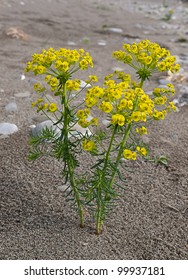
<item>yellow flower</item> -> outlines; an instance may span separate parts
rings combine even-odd
[[[133,112],[131,116],[131,120],[137,122],[141,121],[142,118],[141,113],[142,112],[136,111],[134,112]]]
[[[90,122],[91,125],[94,126],[98,126],[99,125],[98,118],[92,118],[92,120]]]
[[[49,106],[48,111],[50,112],[54,112],[58,110],[57,105],[55,103],[51,103]]]
[[[172,110],[176,112],[177,111],[177,107],[175,106],[173,102],[169,102],[169,104]]]
[[[89,151],[89,152],[94,150],[95,148],[95,143],[93,141],[89,140],[85,140],[82,142],[82,146],[85,151]]]
[[[142,148],[138,146],[137,145],[136,149],[141,156],[146,156],[147,155],[147,151],[143,146]]]
[[[94,75],[91,75],[89,76],[90,82],[98,82],[98,77]]]
[[[86,106],[90,108],[97,104],[97,102],[98,102],[96,98],[92,97],[86,97],[85,101],[86,105]]]
[[[79,119],[78,123],[81,127],[86,128],[90,125],[90,122],[88,121],[84,118],[80,119]]]
[[[136,152],[132,152],[132,151],[128,149],[124,149],[123,154],[124,158],[127,159],[136,160]]]
[[[136,132],[141,135],[148,134],[147,129],[147,128],[143,126],[140,128],[136,128]]]
[[[87,107],[86,109],[82,109],[78,110],[78,111],[76,115],[79,119],[86,119],[90,113],[90,111]]]
[[[123,115],[119,114],[114,114],[113,116],[112,114],[111,123],[112,124],[118,124],[119,126],[123,126],[125,123],[125,117]]]
[[[113,109],[113,107],[111,103],[109,102],[102,101],[102,102],[99,107],[102,111],[106,113],[110,113]]]
[[[165,110],[161,111],[154,110],[153,115],[153,119],[157,120],[161,120],[164,119],[166,112]]]
[[[72,91],[70,90],[78,91],[80,88],[80,80],[76,79],[77,80],[67,80],[66,84],[67,88],[67,90]]]
[[[49,84],[52,88],[56,88],[58,86],[59,82],[59,81],[56,77],[52,77],[54,78],[50,78],[52,79],[48,82]]]

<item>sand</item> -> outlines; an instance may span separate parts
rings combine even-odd
[[[145,1],[138,1],[134,4],[127,0],[111,1],[64,0],[50,1],[42,0],[0,1],[0,58],[1,64],[0,87],[0,122],[12,122],[18,126],[19,131],[9,137],[0,139],[0,259],[68,259],[135,259],[187,259],[188,255],[188,129],[187,106],[179,107],[179,112],[169,115],[164,122],[158,122],[150,125],[150,133],[148,138],[152,153],[156,156],[165,155],[169,161],[167,166],[141,160],[135,163],[126,163],[123,172],[128,181],[116,206],[106,221],[103,235],[96,236],[92,219],[88,215],[85,229],[80,229],[76,213],[65,201],[65,195],[58,187],[62,185],[62,180],[59,175],[61,168],[61,163],[47,158],[31,163],[26,160],[29,148],[28,143],[30,128],[38,116],[30,104],[36,99],[29,78],[21,79],[25,65],[32,53],[37,52],[49,47],[83,48],[90,52],[94,58],[95,69],[88,73],[96,73],[100,77],[110,72],[115,67],[127,68],[110,58],[112,51],[121,48],[122,43],[145,38],[153,40],[169,48],[174,55],[186,55],[187,43],[176,43],[172,40],[182,37],[181,33],[187,21],[180,17],[167,22],[155,17],[155,9],[150,5],[160,5],[164,2],[177,11],[180,6],[188,10],[188,3],[181,3],[177,1]],[[10,101],[16,101],[19,111],[12,113],[8,113],[3,109]],[[152,9],[153,13],[145,14],[142,5],[148,5],[148,9]],[[110,27],[123,29],[120,33],[108,31]],[[16,97],[14,94],[28,92],[27,97]],[[186,83],[177,85],[177,96],[182,88]],[[161,26],[165,24],[172,24],[172,28],[166,29]],[[106,42],[106,47],[98,44],[102,40]],[[157,83],[157,78],[151,80],[152,85]],[[132,169],[135,173],[127,173],[126,169]],[[173,25],[179,25],[180,29],[175,29]],[[86,74],[79,77],[84,79]]]

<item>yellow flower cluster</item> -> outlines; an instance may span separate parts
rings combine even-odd
[[[130,160],[128,159],[135,160],[136,160],[136,152],[132,151],[128,149],[124,149],[123,154],[124,158]]]
[[[38,98],[37,101],[33,102],[32,103],[32,107],[37,107],[37,112],[41,111],[45,111],[46,110],[49,112],[53,113],[57,111],[58,109],[57,104],[55,103],[50,103],[50,104],[42,102],[45,101],[41,98]]]
[[[143,89],[138,86],[133,86],[129,76],[121,75],[123,74],[116,71],[117,76],[123,78],[123,81],[117,82],[111,79],[114,74],[109,75],[106,77],[103,86],[104,87],[94,86],[88,89],[86,93],[85,103],[86,107],[90,109],[95,106],[104,113],[109,114],[111,123],[112,125],[116,125],[122,126],[128,123],[134,122],[136,123],[141,122],[145,122],[149,119],[153,119],[158,120],[164,119],[167,112],[174,109],[173,105],[168,102],[168,96],[173,95],[175,91],[172,84],[167,84],[167,88],[155,88],[153,91],[153,96],[151,97],[145,93]],[[146,133],[144,130],[137,132],[141,135]],[[84,122],[85,127],[90,124],[82,121],[82,126]],[[81,116],[80,119],[84,119]]]
[[[169,70],[173,73],[179,71],[180,67],[180,64],[175,64],[176,60],[175,56],[171,56],[169,51],[164,48],[162,48],[156,43],[152,42],[148,40],[143,40],[138,43],[128,44],[124,44],[123,47],[124,50],[121,50],[113,52],[113,56],[118,60],[130,65],[136,70],[139,77],[144,80],[150,76],[152,72],[159,71],[161,72]]]
[[[69,70],[72,65],[76,65],[80,67],[79,68],[83,70],[88,68],[88,66],[93,67],[92,57],[90,56],[88,52],[86,52],[82,49],[76,50],[64,49],[66,48],[61,48],[58,50],[53,49],[55,48],[50,48],[47,50],[43,49],[42,53],[37,54],[37,53],[33,54],[32,59],[32,61],[29,61],[25,70],[26,72],[33,71],[35,75],[39,74],[43,74],[46,73],[47,69],[52,68],[56,69],[59,73],[66,72]]]
[[[147,154],[147,150],[143,147],[141,147],[137,146],[136,149],[141,156],[146,156]]]
[[[98,124],[98,118],[92,118],[91,120],[87,120],[89,119],[90,111],[88,108],[84,108],[86,109],[82,109],[78,110],[77,114],[76,115],[78,119],[78,123],[81,127],[86,128],[91,125],[93,126],[97,126]]]
[[[73,90],[74,91],[78,91],[80,88],[80,80],[78,79],[74,79],[76,80],[67,80],[66,85],[67,90],[69,91]]]
[[[136,132],[140,135],[148,134],[147,128],[143,126],[139,128],[139,127],[136,128]]]
[[[92,58],[89,54],[82,49],[77,50],[73,50],[62,48],[58,50],[53,49],[52,47],[47,50],[43,50],[42,53],[37,54],[37,53],[33,54],[32,61],[27,62],[27,66],[25,69],[26,72],[32,71],[36,75],[40,75],[45,74],[44,81],[51,87],[51,91],[55,91],[61,84],[67,82],[67,90],[79,90],[80,85],[80,81],[77,79],[73,81],[69,79],[72,73],[79,69],[84,70],[89,68],[87,67],[93,67],[93,63]],[[35,88],[36,92],[40,92],[43,90],[40,88]],[[91,76],[91,80],[96,80],[96,76]],[[42,89],[45,90],[45,88]]]
[[[123,157],[128,160],[136,160],[137,156],[136,152],[141,156],[145,156],[147,155],[147,151],[146,148],[138,146],[136,147],[136,151],[133,151],[129,149],[124,149],[123,152]]]
[[[95,150],[95,143],[93,141],[89,140],[85,139],[87,140],[85,140],[82,142],[82,146],[84,150],[90,152]]]

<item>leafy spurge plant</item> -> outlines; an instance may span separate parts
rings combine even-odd
[[[89,76],[84,88],[80,88],[80,80],[71,78],[78,71],[93,67],[92,57],[82,49],[78,50],[70,50],[62,48],[58,50],[51,48],[39,54],[34,54],[31,61],[27,63],[26,72],[31,71],[36,75],[44,76],[44,80],[35,84],[34,88],[38,95],[38,99],[32,104],[39,112],[43,112],[53,123],[53,129],[44,129],[42,134],[31,138],[32,149],[28,157],[33,160],[45,155],[52,156],[63,162],[63,175],[68,191],[67,196],[72,200],[78,211],[80,219],[80,226],[84,227],[84,211],[86,207],[94,216],[96,223],[96,231],[99,235],[103,229],[103,222],[118,196],[118,188],[123,188],[117,181],[117,177],[123,181],[119,166],[122,158],[135,161],[139,156],[147,157],[148,149],[142,141],[141,136],[148,133],[147,122],[151,120],[163,120],[167,114],[176,108],[169,98],[175,93],[174,86],[170,83],[164,88],[154,88],[151,97],[143,89],[145,81],[151,77],[153,73],[166,71],[177,72],[180,68],[174,56],[171,56],[169,51],[147,40],[136,43],[123,45],[123,50],[116,51],[112,54],[116,59],[132,67],[138,76],[138,82],[132,81],[131,76],[121,71],[117,71],[105,77],[102,86],[92,84],[99,81],[96,76]],[[80,164],[78,155],[82,152],[90,153],[96,160],[91,169],[82,174],[78,174],[77,168]],[[49,89],[59,99],[59,103],[50,102],[46,94]],[[105,130],[102,124],[102,120],[96,116],[104,115],[109,124]],[[80,100],[82,90],[85,91],[85,98]]]

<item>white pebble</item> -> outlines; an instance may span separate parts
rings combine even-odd
[[[7,135],[12,134],[18,131],[18,127],[14,124],[8,123],[0,123],[0,135]]]
[[[120,28],[115,28],[111,27],[113,28],[107,28],[108,31],[115,33],[121,33],[124,31]]]

